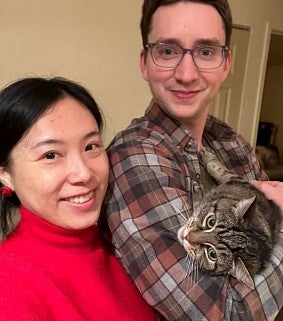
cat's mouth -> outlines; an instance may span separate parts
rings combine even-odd
[[[194,247],[190,244],[186,238],[189,232],[188,233],[188,229],[185,225],[178,230],[178,239],[181,244],[184,248],[187,253],[193,258],[195,258],[195,252]]]

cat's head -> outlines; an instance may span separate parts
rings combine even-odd
[[[178,235],[179,240],[186,250],[196,262],[198,267],[204,272],[213,275],[229,274],[244,282],[251,287],[253,287],[253,282],[252,278],[259,268],[258,263],[258,258],[255,254],[254,241],[251,235],[247,231],[248,221],[252,220],[255,212],[254,205],[255,197],[245,198],[234,202],[229,199],[224,197],[217,200],[205,199],[200,205],[197,213],[194,213],[194,217],[188,220],[187,224],[180,229]]]

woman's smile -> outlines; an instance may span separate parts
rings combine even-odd
[[[92,191],[87,194],[83,195],[70,197],[63,200],[70,202],[71,203],[80,204],[84,203],[88,201],[92,198],[93,198],[94,192]]]

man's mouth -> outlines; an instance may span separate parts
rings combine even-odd
[[[181,98],[185,98],[192,97],[199,93],[201,91],[197,90],[186,91],[182,90],[172,90],[173,94],[178,97]]]

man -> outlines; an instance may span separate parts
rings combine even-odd
[[[141,53],[140,64],[143,77],[148,83],[154,98],[142,118],[134,120],[129,127],[116,136],[108,150],[111,164],[110,185],[106,202],[108,220],[113,236],[114,245],[123,265],[148,303],[167,320],[207,320],[212,321],[233,320],[270,320],[275,316],[283,302],[282,276],[282,239],[281,250],[275,252],[272,263],[256,282],[255,289],[251,289],[234,279],[223,276],[213,277],[202,274],[188,275],[188,264],[185,251],[177,240],[177,232],[185,218],[192,216],[194,193],[200,189],[202,174],[198,153],[203,147],[208,147],[214,151],[225,165],[248,179],[261,180],[266,178],[265,174],[261,171],[249,144],[226,124],[209,115],[209,107],[221,84],[227,78],[231,65],[231,55],[229,47],[232,24],[230,9],[226,0],[181,1],[177,0],[144,0],[141,27],[144,49]]]

